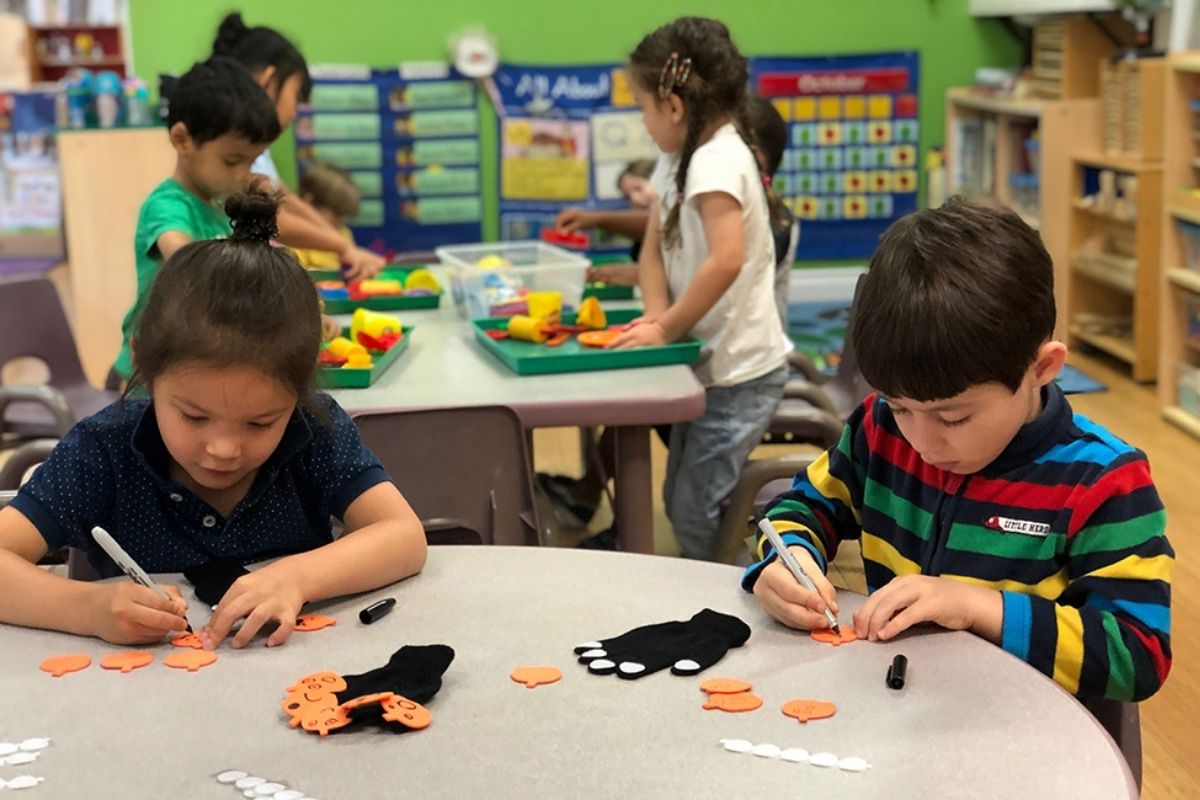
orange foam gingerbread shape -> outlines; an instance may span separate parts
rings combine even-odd
[[[735,694],[747,692],[752,688],[752,683],[740,679],[719,677],[706,680],[700,685],[701,691],[710,694]]]
[[[175,647],[184,648],[189,648],[198,650],[203,649],[203,644],[199,634],[192,632],[188,632],[175,637],[170,640],[170,644]]]
[[[90,666],[92,659],[84,654],[67,654],[49,658],[39,663],[39,669],[57,678],[69,673],[80,671]]]
[[[795,718],[801,723],[805,723],[810,720],[832,717],[837,711],[836,705],[831,702],[801,699],[787,701],[782,707],[782,713],[787,716]]]
[[[101,659],[100,666],[107,670],[119,670],[123,673],[128,673],[136,669],[146,666],[154,661],[152,654],[146,651],[129,651],[110,654]]]
[[[706,710],[720,710],[733,713],[752,711],[760,708],[763,704],[763,700],[758,696],[749,692],[741,692],[737,693],[711,693],[702,707]]]
[[[295,623],[294,630],[298,632],[308,632],[317,631],[337,624],[337,620],[331,617],[319,614],[308,614],[298,616]]]
[[[513,670],[509,677],[515,682],[522,683],[529,689],[542,685],[552,684],[562,679],[562,673],[560,669],[554,666],[546,665],[522,666]]]
[[[185,650],[180,652],[172,653],[165,658],[163,663],[168,667],[176,669],[185,669],[190,672],[195,672],[217,661],[217,655],[211,651],[201,650]]]
[[[621,330],[607,329],[608,330],[588,331],[578,334],[577,340],[580,344],[588,347],[601,348],[606,346],[614,340],[621,334]]]
[[[812,630],[810,634],[811,638],[817,642],[831,645],[836,647],[856,641],[859,638],[853,628],[842,627],[840,635],[829,628]]]

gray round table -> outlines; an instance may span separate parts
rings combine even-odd
[[[283,648],[219,649],[220,661],[192,675],[161,664],[172,647],[155,647],[156,663],[127,675],[99,669],[99,658],[115,649],[97,640],[9,627],[0,628],[0,742],[47,736],[53,741],[33,765],[0,767],[0,779],[27,773],[45,778],[29,799],[115,797],[232,800],[242,793],[213,779],[222,770],[237,769],[288,785],[314,798],[435,797],[609,798],[877,797],[1135,797],[1127,770],[1113,743],[1081,705],[1038,672],[971,634],[925,629],[888,644],[819,645],[770,621],[737,585],[739,571],[733,567],[640,555],[552,549],[433,547],[424,573],[397,586],[312,609],[338,618],[336,627],[297,635]],[[289,728],[280,706],[287,684],[320,668],[351,674],[380,665],[402,644],[448,643],[458,653],[430,707],[435,722],[425,731],[397,735],[371,730],[318,736]],[[697,677],[675,677],[666,670],[635,681],[590,675],[572,656],[576,643],[610,637],[644,624],[689,617],[704,607],[737,615],[754,629],[749,642]],[[873,766],[859,774],[726,751],[719,742],[725,737],[863,758]],[[762,709],[738,714],[702,710],[701,680],[718,676],[745,678],[764,701]],[[835,701],[837,716],[801,725],[779,711],[793,697]],[[87,670],[56,679],[37,670],[42,658],[68,652],[88,652],[95,661]],[[557,664],[565,675],[559,683],[530,690],[509,680],[513,667]],[[357,621],[358,610],[387,595],[399,599],[395,611],[369,627]],[[908,684],[901,692],[885,688],[885,672],[896,652],[909,657]],[[842,594],[844,621],[863,598]],[[192,622],[202,624],[205,616],[193,602]]]

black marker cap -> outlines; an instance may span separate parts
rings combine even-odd
[[[365,624],[371,624],[386,615],[392,610],[396,603],[395,598],[386,598],[371,605],[360,611],[359,616],[360,621]]]
[[[896,690],[902,689],[905,684],[906,675],[907,659],[904,655],[899,654],[894,657],[892,664],[889,666],[886,677],[886,682],[889,688]]]

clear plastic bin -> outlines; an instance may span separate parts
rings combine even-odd
[[[453,297],[460,314],[468,318],[477,318],[525,313],[521,308],[525,295],[534,291],[556,291],[562,294],[564,313],[574,310],[580,303],[590,262],[586,257],[540,241],[518,241],[436,247],[435,254],[448,269]]]

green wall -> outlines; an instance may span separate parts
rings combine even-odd
[[[966,0],[581,0],[562,4],[538,0],[283,0],[244,0],[239,4],[202,0],[129,0],[134,69],[151,83],[159,72],[182,72],[193,62],[207,56],[217,24],[227,10],[240,9],[248,24],[274,26],[297,44],[309,62],[365,63],[379,67],[407,60],[445,59],[447,35],[467,25],[483,25],[497,37],[504,60],[535,63],[589,63],[621,60],[645,33],[677,15],[696,14],[722,18],[730,27],[741,50],[748,55],[805,55],[910,50],[920,51],[921,148],[942,143],[944,89],[969,82],[977,66],[1017,64],[1018,44],[995,22],[970,19]],[[485,187],[485,218],[495,218],[494,125],[485,123],[483,141]],[[285,181],[295,177],[290,133],[271,149]],[[495,238],[495,220],[485,225],[485,235]]]

